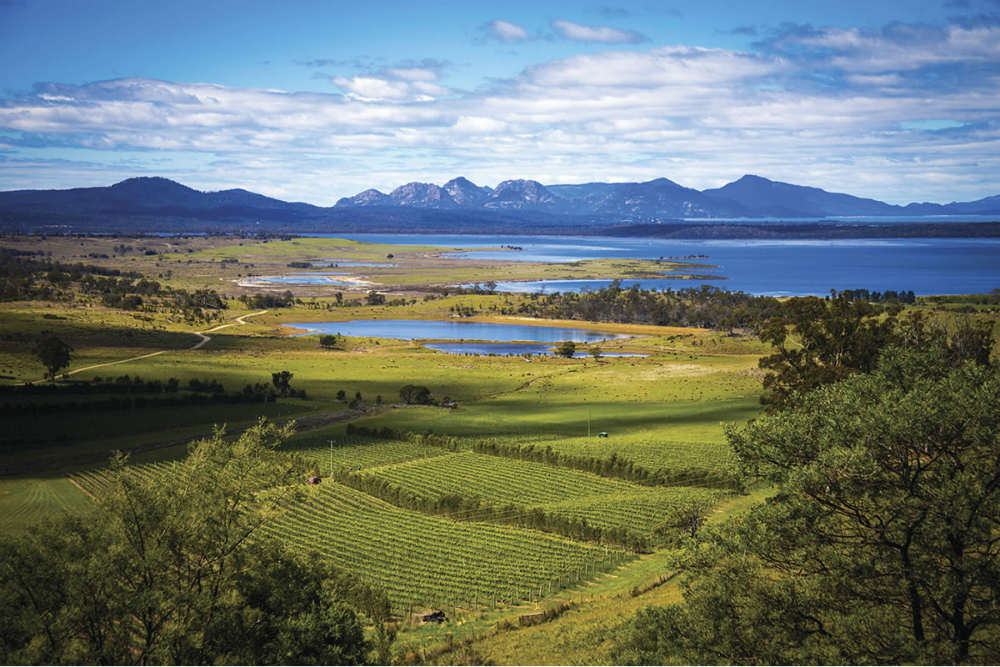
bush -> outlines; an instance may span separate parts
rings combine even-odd
[[[414,404],[423,405],[432,404],[433,400],[429,389],[425,386],[407,385],[400,389],[400,397],[407,405]]]

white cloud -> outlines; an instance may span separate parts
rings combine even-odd
[[[524,40],[528,38],[528,32],[522,27],[512,23],[501,20],[492,20],[487,25],[488,31],[495,38],[505,42],[514,42]]]
[[[574,23],[564,19],[558,19],[551,22],[554,29],[564,38],[577,41],[606,43],[610,44],[627,43],[638,43],[646,40],[645,36],[637,32],[629,30],[622,30],[606,26],[587,26]]]
[[[117,177],[156,171],[156,159],[166,151],[187,156],[191,173],[165,172],[197,187],[240,186],[285,198],[328,204],[371,186],[385,190],[415,179],[440,183],[459,173],[490,186],[507,178],[534,178],[546,183],[646,179],[664,176],[690,187],[713,187],[751,171],[773,178],[893,201],[973,199],[998,192],[994,174],[1000,173],[1000,89],[995,78],[926,92],[908,85],[909,68],[885,70],[861,64],[880,46],[917,51],[920,38],[830,30],[813,37],[835,52],[829,58],[854,58],[840,88],[809,86],[813,63],[730,50],[675,46],[584,54],[540,63],[476,93],[456,93],[442,83],[433,67],[413,64],[332,80],[340,91],[324,94],[127,78],[79,86],[48,84],[32,94],[0,99],[0,129],[5,130],[0,182],[25,186],[29,173],[43,169],[23,157],[45,153],[44,145],[60,146],[58,155],[86,154],[80,165],[44,168],[77,180],[36,184],[48,187],[95,184],[95,174]],[[940,57],[963,63],[983,63],[995,47],[980,30],[938,31],[950,45]],[[907,131],[903,122],[945,118],[962,127],[936,132]],[[129,151],[140,167],[116,165],[119,151]],[[901,51],[883,54],[887,63],[902,57]]]
[[[506,131],[509,127],[508,123],[491,118],[479,116],[462,116],[458,118],[453,127],[457,132],[469,134],[494,134]]]
[[[334,84],[354,95],[357,99],[365,101],[392,100],[404,99],[410,95],[410,87],[404,83],[371,77],[356,76],[349,79],[342,77],[336,77],[332,80]]]
[[[448,90],[418,73],[418,70],[406,70],[402,72],[410,78],[401,77],[394,79],[389,79],[371,76],[356,76],[351,78],[335,77],[330,81],[343,90],[352,99],[363,102],[395,102],[412,101],[423,102],[432,101],[437,97],[449,94]]]
[[[944,30],[902,25],[897,25],[889,33],[867,33],[857,28],[845,29],[826,29],[815,35],[798,39],[802,44],[832,49],[837,53],[829,62],[834,66],[852,72],[878,72],[914,70],[929,65],[948,63],[996,62],[1000,55],[1000,26],[965,28],[958,26],[950,26]]]
[[[724,50],[689,47],[665,47],[643,52],[614,52],[577,56],[536,66],[527,71],[528,77],[533,83],[544,86],[617,87],[655,88],[659,86],[680,84],[711,85],[773,73],[783,66],[780,61],[762,59],[754,55]]]

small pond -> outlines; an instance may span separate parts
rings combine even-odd
[[[247,284],[283,284],[306,285],[332,285],[349,286],[353,284],[330,277],[333,276],[349,275],[349,272],[321,272],[323,273],[299,274],[292,274],[277,276],[257,276],[245,278],[243,282]]]
[[[499,343],[458,342],[454,343],[426,343],[424,347],[452,354],[518,356],[526,354],[537,355],[549,355],[554,354],[551,346],[539,343]],[[607,352],[602,351],[601,357],[644,357],[648,355],[633,353]],[[579,350],[573,355],[577,358],[591,357],[589,350]]]
[[[496,341],[503,342],[528,341],[538,343],[556,343],[564,341],[572,341],[578,343],[589,343],[627,337],[622,335],[585,329],[524,325],[518,324],[427,320],[353,320],[355,321],[328,322],[286,323],[285,326],[308,330],[308,334],[340,334],[345,336],[390,338],[406,340]]]

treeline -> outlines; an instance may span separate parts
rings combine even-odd
[[[293,294],[289,289],[283,292],[276,294],[270,293],[249,295],[243,294],[238,299],[249,308],[256,309],[265,309],[290,307],[296,302]]]
[[[73,411],[102,411],[218,404],[261,403],[276,402],[279,397],[307,398],[305,390],[297,390],[259,382],[245,385],[242,390],[227,393],[223,385],[216,379],[203,380],[191,379],[183,389],[178,379],[171,378],[164,382],[159,380],[145,381],[141,378],[127,375],[112,379],[95,378],[90,382],[76,382],[64,384],[31,384],[16,386],[0,386],[0,396],[106,396],[98,399],[74,401],[44,402],[8,401],[0,405],[0,415],[42,415]]]
[[[656,290],[643,290],[634,285],[626,289],[621,287],[620,281],[613,281],[610,285],[594,291],[557,293],[545,295],[533,294],[516,308],[519,314],[542,318],[645,324],[665,326],[686,326],[727,330],[742,328],[756,330],[764,321],[780,312],[782,303],[774,297],[755,296],[740,292],[732,292],[707,285],[695,288]]]
[[[492,440],[472,442],[472,450],[479,453],[536,462],[593,473],[605,477],[617,478],[647,486],[692,486],[723,489],[735,489],[739,487],[739,481],[735,475],[717,470],[696,468],[669,470],[663,468],[653,471],[643,467],[613,451],[607,458],[578,456],[555,451],[550,445],[544,448],[531,445],[502,444]],[[467,441],[455,437],[428,433],[424,434],[395,430],[388,427],[374,428],[347,423],[345,433],[349,436],[361,436],[435,445],[455,451],[462,449]]]
[[[526,300],[506,314],[521,314],[529,317],[707,328],[719,330],[747,329],[758,333],[768,320],[786,316],[787,304],[775,297],[750,295],[740,291],[734,292],[708,285],[682,289],[644,290],[635,285],[626,289],[616,280],[606,287],[594,291],[554,293],[545,295],[530,294]],[[833,291],[824,300],[839,300],[877,304],[889,309],[915,303],[916,297],[912,290],[901,291],[889,290],[882,292],[864,289]]]
[[[863,301],[873,303],[889,303],[912,304],[916,303],[916,298],[915,294],[912,290],[904,291],[887,290],[883,292],[875,291],[871,291],[867,289],[855,289],[851,290],[844,290],[837,293],[837,296],[842,296],[850,301]]]
[[[0,301],[31,300],[51,300],[58,295],[60,283],[67,282],[76,282],[86,275],[94,275],[134,278],[140,278],[141,274],[80,263],[66,264],[44,259],[35,259],[44,255],[41,251],[27,251],[0,247]]]
[[[38,384],[30,383],[22,385],[0,385],[0,394],[57,395],[86,394],[155,394],[176,392],[181,388],[180,381],[174,377],[165,381],[157,380],[147,381],[139,376],[124,375],[113,378],[95,377],[89,381],[67,381],[57,384]],[[192,378],[187,387],[192,391],[215,391],[216,386],[222,392],[222,385],[216,380],[212,380],[207,383]],[[201,388],[211,386],[211,390]]]
[[[474,497],[469,497],[458,494],[446,494],[436,497],[428,497],[410,492],[378,477],[353,473],[348,468],[334,472],[334,479],[338,482],[406,509],[441,515],[458,520],[498,523],[554,533],[578,540],[619,545],[637,552],[648,552],[651,543],[647,537],[620,527],[606,528],[592,525],[583,519],[547,512],[541,509],[510,504],[501,506],[487,504]]]

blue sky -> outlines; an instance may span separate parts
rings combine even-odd
[[[327,205],[370,186],[388,191],[411,180],[440,183],[460,174],[487,186],[508,178],[531,178],[546,183],[646,180],[663,176],[693,188],[717,187],[746,173],[896,202],[974,200],[1000,191],[1000,0],[946,0],[942,2],[591,2],[375,2],[91,1],[0,0],[0,190],[106,185],[134,175],[163,175],[203,190],[242,187],[281,198]]]

